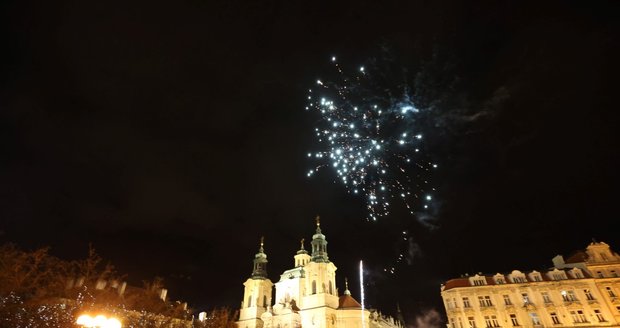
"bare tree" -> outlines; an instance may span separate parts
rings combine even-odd
[[[207,313],[207,318],[203,321],[197,321],[194,323],[194,327],[199,328],[238,328],[235,322],[238,315],[238,312],[225,307],[220,308],[216,308],[212,311]]]

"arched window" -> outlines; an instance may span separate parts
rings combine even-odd
[[[248,296],[248,303],[247,301],[248,305],[247,307],[251,307],[252,305],[251,300],[251,296],[252,295]]]
[[[312,281],[312,294],[316,294],[316,281]]]
[[[263,307],[265,307],[266,309],[267,305],[267,298],[265,294],[263,297]]]
[[[333,294],[333,289],[331,279],[329,282],[329,294]]]

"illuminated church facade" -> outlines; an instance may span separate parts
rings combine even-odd
[[[377,312],[364,309],[360,303],[354,299],[346,286],[343,295],[338,295],[336,284],[336,266],[328,257],[326,236],[322,233],[318,217],[317,216],[316,229],[311,242],[311,252],[306,251],[302,239],[300,248],[294,256],[294,267],[283,272],[278,281],[274,285],[267,275],[267,259],[262,240],[259,251],[255,256],[252,275],[244,283],[244,294],[237,323],[239,328],[294,328],[298,327],[331,328],[345,327],[350,328],[402,328],[402,322],[381,315]],[[272,293],[275,285],[275,298]]]

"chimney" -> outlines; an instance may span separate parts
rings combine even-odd
[[[560,269],[565,267],[565,262],[562,255],[556,255],[552,260],[554,267]]]

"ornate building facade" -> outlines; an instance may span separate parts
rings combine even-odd
[[[267,276],[267,258],[262,239],[259,250],[254,259],[253,272],[244,284],[245,288],[239,316],[238,328],[293,328],[297,327],[334,328],[344,327],[351,328],[383,328],[402,327],[401,323],[391,318],[382,316],[376,312],[363,309],[361,304],[354,299],[346,285],[343,295],[339,296],[336,284],[336,266],[328,257],[326,236],[322,233],[318,217],[317,216],[316,229],[311,242],[311,252],[305,251],[303,238],[300,248],[294,256],[294,267],[283,272],[275,284]],[[275,298],[271,294],[275,285]]]
[[[447,281],[440,289],[447,315],[449,328],[537,327],[620,327],[620,256],[616,253],[604,242],[592,242],[584,251],[580,251],[565,260],[560,254],[552,259],[553,267],[542,272],[534,271],[524,272],[515,270],[508,274],[483,275],[467,276]]]

